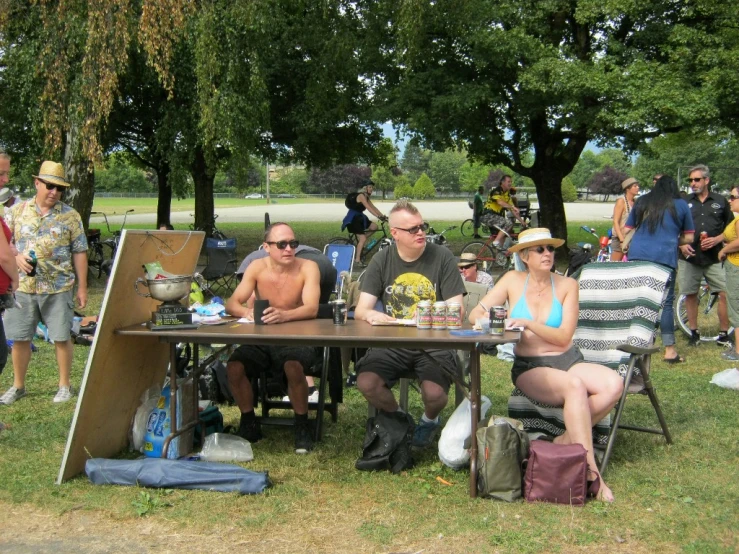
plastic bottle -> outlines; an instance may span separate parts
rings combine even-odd
[[[28,274],[29,277],[33,277],[36,276],[36,270],[38,261],[34,250],[30,250],[29,255],[29,259],[28,257],[27,262],[31,265],[32,269],[31,270]]]
[[[377,243],[377,239],[374,238],[370,240],[366,247],[367,250],[369,250]]]

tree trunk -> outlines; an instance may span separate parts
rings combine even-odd
[[[567,259],[568,254],[567,243],[567,224],[562,194],[561,183],[566,174],[561,172],[557,172],[555,168],[546,168],[533,176],[537,192],[540,214],[539,223],[541,227],[548,228],[554,237],[564,239],[565,243],[559,250],[560,259]]]
[[[64,166],[67,180],[70,184],[69,190],[65,192],[64,201],[79,212],[86,230],[89,225],[89,220],[94,198],[94,167],[91,161],[83,158],[76,153],[76,128],[67,132],[64,150]]]
[[[210,237],[213,231],[214,215],[214,206],[213,193],[215,172],[208,167],[204,151],[200,145],[195,149],[193,161],[191,165],[191,174],[194,180],[195,194],[195,228],[206,232],[206,236]]]
[[[162,225],[170,224],[171,205],[172,195],[172,187],[169,181],[170,167],[168,163],[160,160],[157,170],[158,191],[157,212],[157,228]]]

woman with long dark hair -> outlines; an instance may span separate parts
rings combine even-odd
[[[625,229],[636,229],[628,248],[629,261],[639,260],[653,262],[667,267],[671,270],[667,294],[663,305],[660,326],[662,341],[665,348],[665,362],[672,364],[685,361],[678,354],[675,347],[674,324],[674,296],[678,245],[692,243],[694,235],[694,227],[691,212],[686,202],[681,198],[675,180],[668,176],[662,176],[656,183],[652,190],[637,201],[626,222]]]

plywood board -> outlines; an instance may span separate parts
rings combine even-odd
[[[57,484],[84,471],[85,461],[91,457],[112,457],[127,448],[129,428],[143,392],[153,385],[162,385],[169,360],[169,346],[155,338],[145,339],[116,335],[115,330],[148,320],[159,302],[135,294],[134,285],[137,278],[145,276],[142,264],[157,261],[161,263],[164,270],[174,274],[193,274],[204,239],[203,232],[124,230],[105,294],[91,351],[86,365],[75,412],[57,480]],[[142,292],[147,292],[147,288],[139,286]]]

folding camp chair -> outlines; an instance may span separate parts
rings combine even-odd
[[[330,413],[334,423],[338,418],[338,405],[343,402],[343,380],[339,349],[335,348],[323,347],[322,356],[316,364],[304,372],[308,375],[321,378],[318,385],[319,396],[317,405],[309,404],[309,411],[316,410],[315,429],[315,440],[320,441],[322,432],[323,415],[326,410]],[[337,281],[337,272],[331,260],[317,250],[302,250],[295,256],[316,262],[319,267],[320,279],[319,318],[332,318],[332,308],[329,302]],[[264,372],[259,379],[258,387],[253,385],[253,389],[258,396],[262,404],[262,410],[260,420],[263,425],[290,425],[294,424],[294,418],[287,418],[270,416],[269,411],[275,409],[291,409],[291,403],[273,397],[276,391],[270,391],[270,380]],[[278,390],[275,394],[281,398],[285,391]],[[326,394],[330,394],[330,402],[326,400]]]
[[[334,291],[338,298],[342,296],[346,283],[350,280],[353,269],[355,246],[351,244],[327,244],[324,249],[324,254],[328,257],[332,264],[336,269],[337,273],[336,284]]]
[[[574,340],[586,361],[604,365],[619,372],[624,378],[624,390],[611,425],[609,415],[594,428],[594,443],[606,447],[600,467],[602,473],[606,471],[618,428],[661,434],[669,445],[672,440],[650,377],[651,355],[660,349],[653,346],[655,332],[669,277],[669,269],[647,262],[616,262],[591,264],[584,267],[579,282],[579,318]],[[522,421],[528,433],[537,432],[557,436],[565,431],[561,407],[547,406],[530,399],[516,388],[509,399],[509,415]],[[660,430],[620,424],[628,392],[643,392],[649,397],[660,424]],[[635,386],[635,382],[643,380],[643,385]]]
[[[219,240],[214,238],[206,238],[205,249],[207,260],[206,265],[202,272],[202,276],[205,280],[207,289],[214,297],[216,294],[216,289],[221,289],[220,293],[230,295],[234,290],[237,284],[236,274],[238,263],[236,256],[236,239]]]

